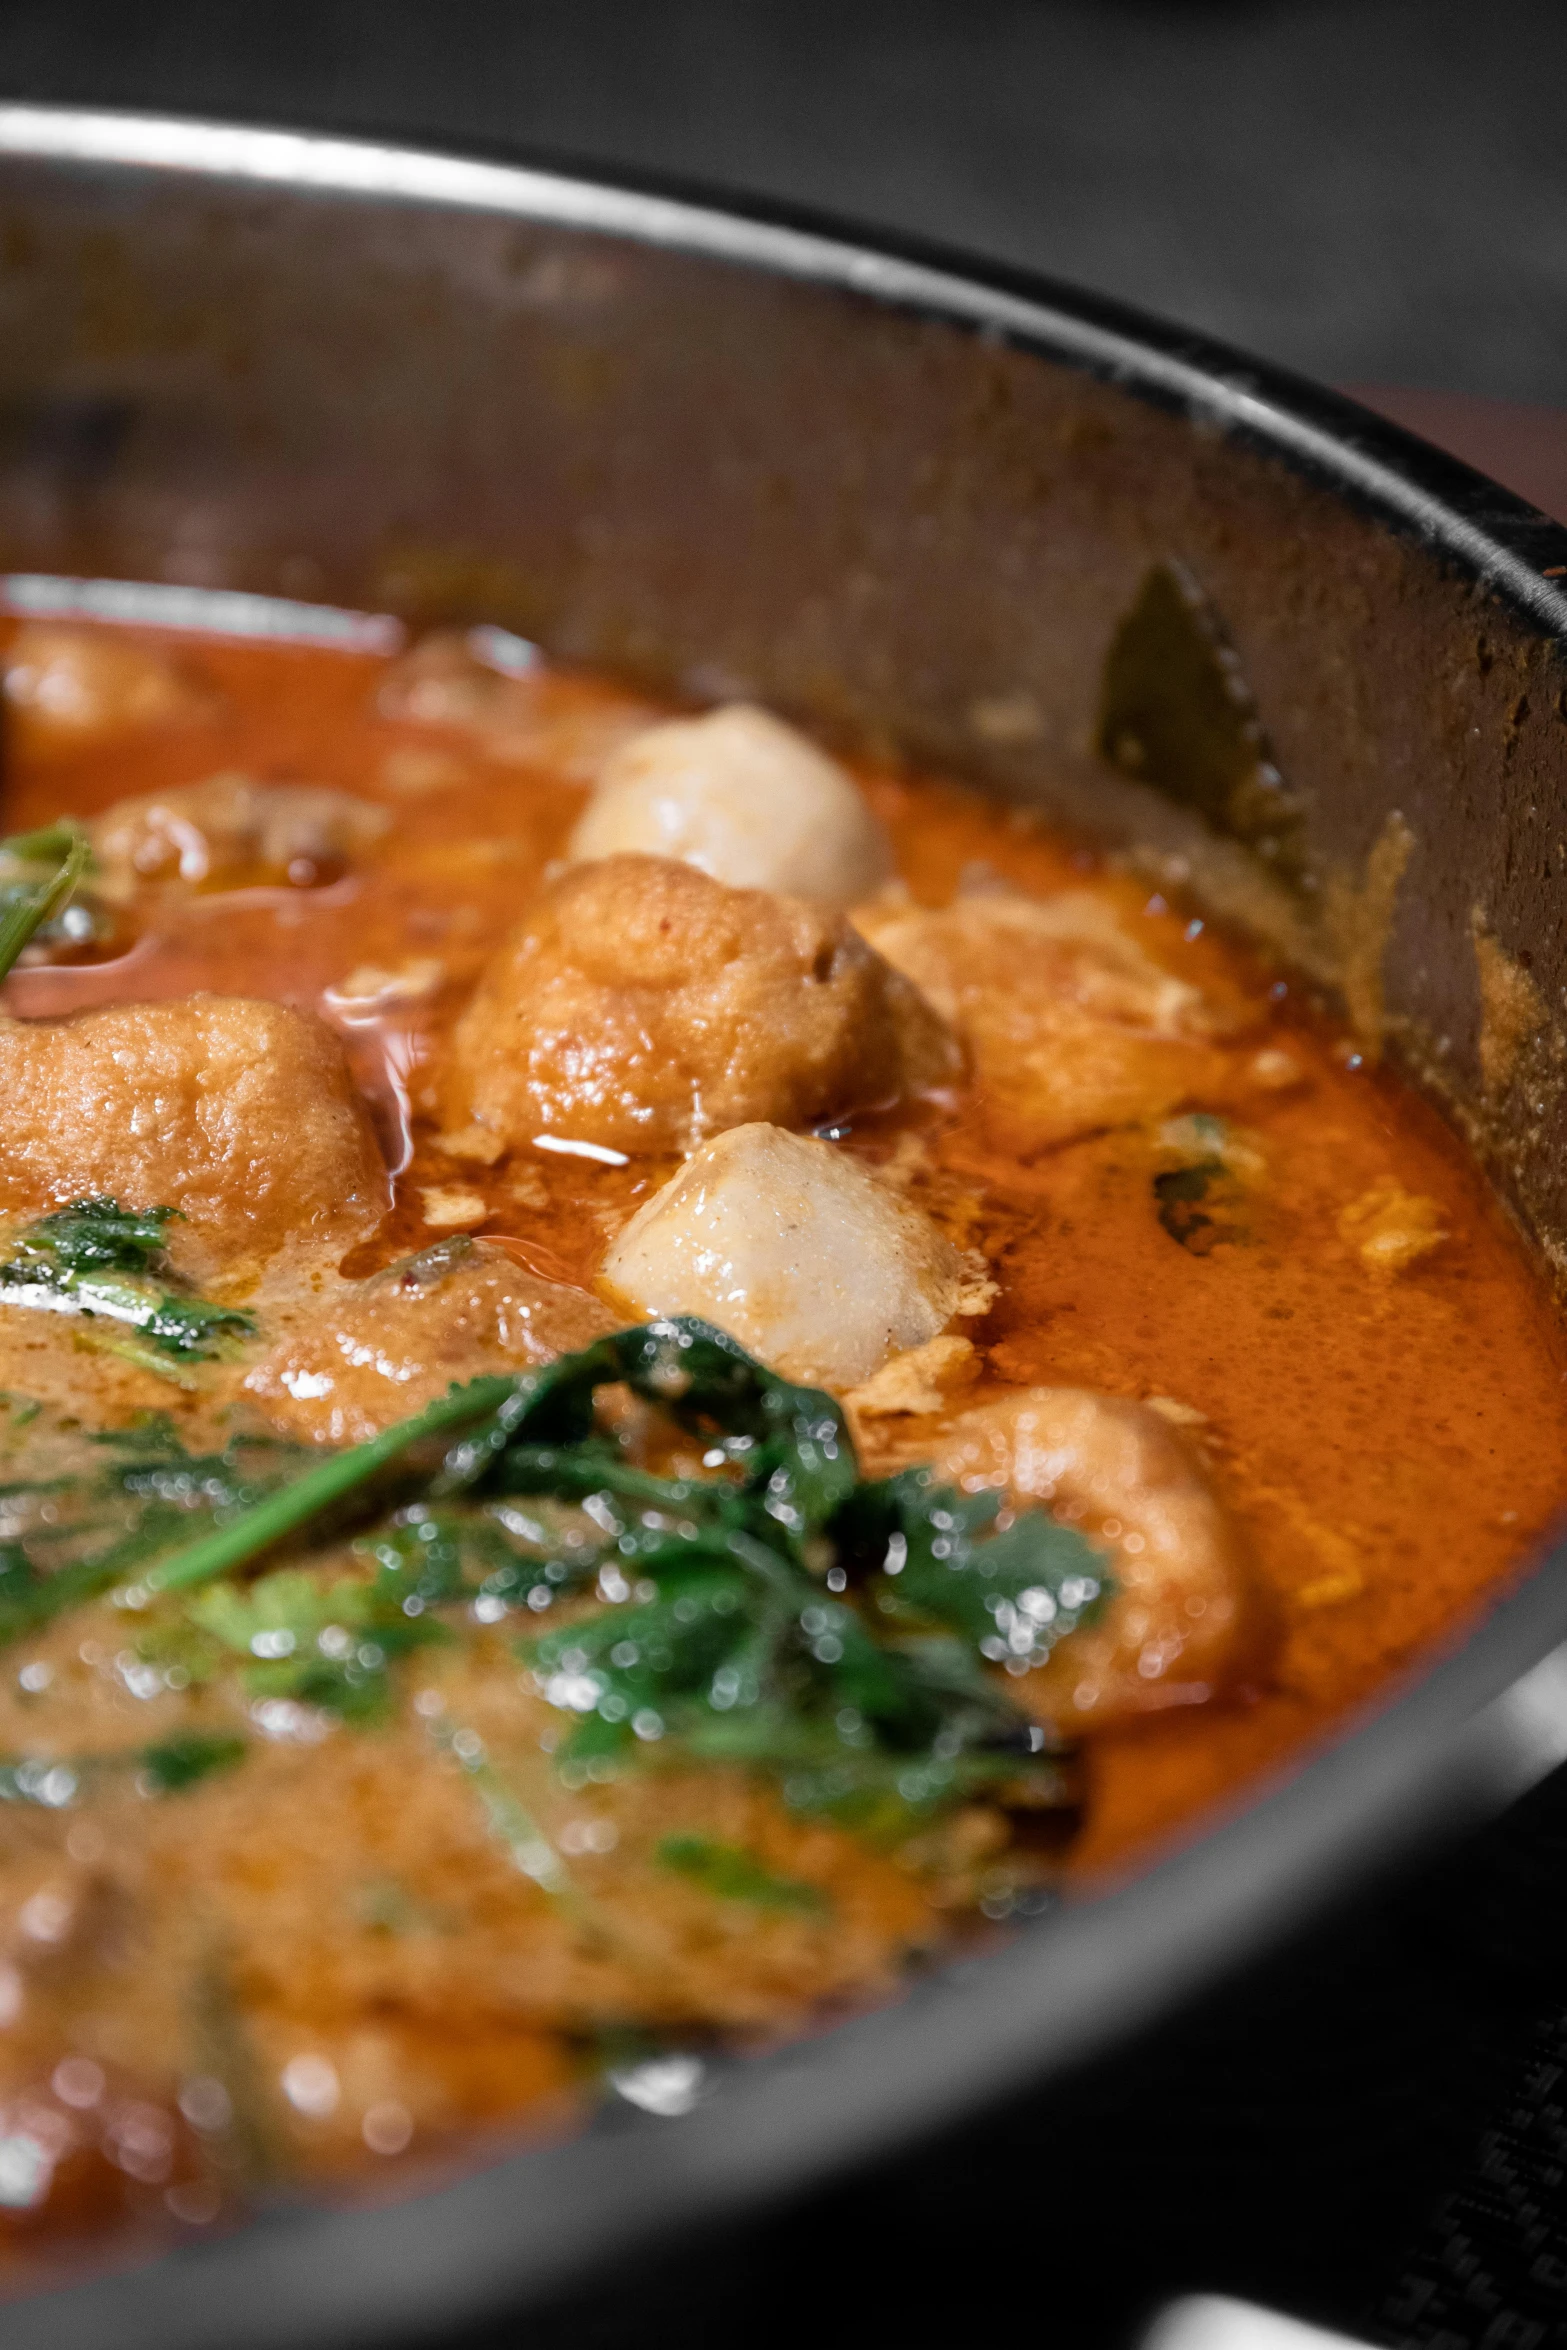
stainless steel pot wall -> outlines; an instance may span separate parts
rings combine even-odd
[[[1567,854],[1567,536],[1501,491],[1345,403],[1101,303],[1000,273],[896,254],[825,232],[483,162],[251,131],[0,107],[0,565],[9,571],[176,581],[518,627],[550,647],[701,695],[750,692],[831,731],[1058,810],[1104,834],[1205,851],[1189,819],[1096,756],[1105,653],[1154,566],[1177,563],[1223,624],[1291,799],[1307,930],[1323,891],[1350,887],[1395,813],[1412,841],[1387,940],[1384,989],[1395,1032],[1482,1136],[1500,1183],[1548,1246],[1567,1236],[1567,1115],[1550,1019],[1503,1083],[1482,1084],[1475,928],[1527,971],[1548,1015],[1563,1005],[1567,938],[1553,908]],[[623,2112],[568,2145],[520,2156],[400,2210],[277,2215],[244,2235],[9,2311],[10,2343],[148,2344],[266,2343],[384,2338],[539,2287],[624,2241],[790,2185],[1083,2057],[1286,1930],[1437,1817],[1488,1803],[1559,1747],[1552,1647],[1567,1633],[1567,1560],[1557,1557],[1429,1674],[1285,1785],[1138,1879],[1020,1931],[1005,1946],[798,2050],[714,2072],[707,2097],[678,2122]]]

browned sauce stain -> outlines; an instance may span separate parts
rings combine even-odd
[[[1524,1046],[1546,1027],[1549,1015],[1544,997],[1525,964],[1508,954],[1488,928],[1480,907],[1472,909],[1470,926],[1475,955],[1481,1010],[1479,1055],[1482,1079],[1488,1095],[1502,1094],[1511,1081]]]
[[[1341,877],[1329,884],[1326,912],[1343,996],[1353,1029],[1367,1054],[1376,1059],[1382,1048],[1385,1012],[1383,966],[1395,913],[1398,890],[1415,846],[1415,836],[1400,812],[1391,811],[1368,853],[1364,872],[1357,885]]]
[[[1544,1533],[1560,1504],[1567,1453],[1567,1352],[1545,1286],[1459,1145],[1435,1114],[1216,929],[1037,826],[952,786],[864,773],[915,899],[941,905],[959,874],[984,869],[1029,892],[1101,891],[1166,969],[1252,1014],[1221,1055],[1215,1108],[1241,1119],[1267,1171],[1245,1232],[1203,1252],[1177,1243],[1156,1212],[1152,1145],[1128,1128],[1026,1156],[1003,1154],[973,1100],[861,1122],[846,1147],[909,1168],[913,1190],[959,1244],[984,1251],[1001,1291],[986,1320],[966,1325],[982,1368],[957,1405],[1038,1382],[1179,1404],[1250,1544],[1275,1628],[1252,1684],[1231,1698],[1090,1743],[1075,1869],[1115,1864],[1305,1748],[1481,1610]],[[182,1979],[220,1962],[262,2068],[332,2052],[338,2102],[296,2126],[305,2167],[327,2174],[365,2162],[371,2114],[411,2100],[437,2127],[484,2126],[567,2093],[566,2041],[597,1997],[678,2021],[703,2008],[743,2029],[771,2029],[803,1999],[888,1986],[882,1953],[930,1939],[934,1914],[906,1873],[831,1829],[797,1825],[738,1783],[701,1798],[781,1871],[831,1886],[845,1924],[836,1957],[799,1925],[740,1948],[721,1925],[694,1984],[633,1967],[611,1934],[590,1981],[557,1950],[530,1894],[478,1830],[457,1849],[443,1792],[420,1778],[413,1726],[266,1758],[203,1794],[187,1840],[172,1806],[142,1856],[165,1890],[142,1955]],[[178,640],[208,691],[180,721],[44,754],[22,735],[9,777],[9,829],[236,770],[257,781],[334,785],[390,810],[388,832],[328,887],[171,895],[124,960],[17,975],[7,1009],[25,1017],[206,988],[328,1009],[391,1138],[408,1149],[391,1218],[344,1269],[365,1274],[447,1230],[456,1214],[550,1278],[590,1285],[608,1239],[674,1162],[605,1167],[544,1153],[490,1164],[441,1149],[431,1087],[443,1041],[479,971],[560,849],[585,793],[544,760],[499,754],[472,731],[377,716],[381,661],[358,655]],[[323,1927],[347,1849],[360,1876],[418,1885],[396,1966],[346,1956]],[[1381,1194],[1433,1202],[1443,1241],[1392,1277],[1377,1274],[1355,1241],[1354,1210]],[[102,2098],[130,2098],[148,2046],[171,2056],[181,2028],[154,1983],[101,2038]],[[557,675],[539,689],[562,734],[641,707],[602,683]],[[660,1932],[660,1906],[689,1899],[628,1860],[615,1933]],[[100,2160],[61,2156],[59,2213],[82,2225],[112,2201]],[[95,1899],[92,1860],[53,1858],[30,1821],[31,1872],[68,1907]],[[269,1825],[293,1790],[323,1823],[312,1866]],[[234,1946],[193,1959],[211,1887],[221,1878]],[[158,2192],[177,2190],[199,2120],[174,2122]],[[482,1921],[456,1939],[441,1924],[455,1878]],[[905,1454],[941,1423],[902,1421],[868,1440]],[[366,1009],[366,969],[408,979]],[[1258,1054],[1287,1055],[1293,1075],[1259,1083]],[[531,1985],[513,1982],[515,1934],[529,1935]],[[466,1695],[480,1724],[497,1697],[476,1684]],[[257,1815],[250,1772],[264,1772],[269,1809]]]

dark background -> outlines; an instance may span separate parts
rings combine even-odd
[[[192,0],[96,8],[66,0],[0,0],[0,95],[223,114],[484,144],[747,189],[1023,263],[1140,302],[1318,376],[1352,385],[1566,513],[1567,289],[1567,0],[782,0],[447,0],[439,6]],[[616,2350],[672,2344],[1043,2339],[1069,2350],[1112,2350],[1165,2291],[1235,2289],[1429,2350],[1567,2350],[1567,1787],[1555,1781],[1510,1821],[1227,2009],[1225,1995],[1150,2052],[1165,2126],[1117,2134],[1124,2082],[1092,2077],[1046,2115],[1028,2103],[709,2246],[595,2281],[569,2304],[487,2333],[484,2350]]]
[[[1563,0],[448,0],[416,6],[381,0],[155,0],[94,7],[75,0],[7,0],[0,7],[0,89],[18,96],[290,118],[504,143],[746,187],[1002,256],[1145,303],[1317,375],[1567,405],[1567,13]]]

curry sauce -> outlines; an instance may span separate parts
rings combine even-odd
[[[957,1481],[1027,1405],[1048,1429],[1051,1396],[1141,1446],[1235,1586],[1220,1667],[1164,1671],[1097,1715],[1084,1682],[1103,1599],[1054,1584],[1055,1641],[979,1647],[1040,1760],[1032,1794],[1003,1777],[892,1834],[792,1797],[789,1776],[657,1751],[562,1763],[573,1700],[550,1694],[586,1668],[521,1662],[538,1584],[465,1587],[461,1636],[403,1650],[395,1619],[353,1615],[368,1535],[335,1520],[304,1559],[319,1581],[268,1613],[251,1570],[208,1586],[177,1622],[130,1570],[0,1652],[0,2176],[20,2258],[86,2231],[199,2230],[282,2179],[344,2180],[407,2160],[408,2177],[515,2123],[557,2127],[650,2054],[715,2038],[753,2044],[888,1995],[910,1963],[1117,1864],[1299,1755],[1505,1586],[1558,1510],[1567,1437],[1567,1368],[1557,1313],[1541,1274],[1437,1113],[1339,1027],[1309,990],[1205,918],[1045,824],[942,781],[862,765],[852,772],[891,872],[854,891],[852,936],[838,911],[795,915],[779,955],[850,973],[889,1053],[865,1099],[733,1115],[642,1148],[476,1116],[454,1039],[548,897],[605,767],[672,714],[611,683],[548,667],[497,631],[374,654],[145,630],[31,623],[11,633],[7,824],[14,837],[63,819],[93,829],[92,921],[46,928],[5,991],[14,1051],[72,1026],[124,1087],[74,1150],[95,1171],[66,1192],[33,1173],[50,1138],[18,1131],[0,1148],[0,1481],[106,1492],[104,1464],[163,1443],[167,1464],[222,1455],[236,1490],[264,1496],[452,1382],[556,1360],[639,1312],[631,1233],[756,1126],[784,1137],[746,1168],[790,1165],[802,1149],[871,1175],[901,1248],[928,1248],[918,1306],[879,1366],[805,1381],[835,1391],[867,1478],[943,1460]],[[325,1194],[315,1253],[284,1276],[187,1208],[135,1242],[208,1317],[182,1356],[88,1309],[41,1311],[15,1265],[53,1277],[56,1216],[76,1191],[112,1193],[119,1134],[141,1115],[126,1030],[93,1027],[108,1007],[241,998],[325,1024],[343,1092],[323,1169],[309,1173],[317,1132],[287,1087],[318,1083],[294,1030],[264,1050],[282,1091],[278,1151]],[[1098,1496],[1073,1503],[1068,1474],[1007,1486],[1001,1520],[1045,1500],[1134,1589],[1145,1536]],[[730,1473],[614,1388],[608,1420],[649,1474]],[[327,1661],[370,1655],[352,1703],[285,1678],[307,1625]],[[673,906],[715,890],[748,941],[761,921],[716,881],[671,884]],[[1139,1026],[1126,990],[1152,989],[1162,1007]],[[537,955],[518,983],[524,1019],[542,984]]]

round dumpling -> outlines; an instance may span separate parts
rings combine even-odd
[[[715,1323],[788,1378],[845,1391],[870,1378],[895,1353],[922,1346],[945,1328],[953,1316],[986,1300],[965,1260],[932,1223],[854,1160],[828,1143],[755,1122],[738,1128],[699,1149],[622,1231],[603,1263],[601,1282],[613,1302],[640,1315],[689,1313]]]
[[[455,1033],[446,1113],[453,1129],[477,1129],[508,1149],[551,1136],[634,1154],[685,1150],[713,1133],[753,1120],[798,1126],[948,1081],[957,1073],[956,1047],[912,985],[893,971],[842,918],[794,899],[727,887],[687,864],[626,855],[574,868],[548,887],[490,964]]]
[[[1199,1462],[1176,1429],[1152,1406],[1086,1389],[1037,1387],[977,1407],[954,1421],[931,1464],[936,1475],[969,1491],[998,1490],[1012,1508],[1047,1507],[1108,1553],[1113,1582],[1107,1605],[1016,1684],[1017,1694],[1036,1716],[1070,1732],[1119,1726],[1151,1712],[1202,1702],[1233,1679],[1240,1664],[1253,1655],[1261,1624],[1242,1543]]]
[[[873,894],[889,877],[892,862],[884,833],[845,770],[798,732],[760,708],[737,703],[696,719],[664,722],[638,734],[612,756],[569,844],[574,863],[631,851],[683,861],[734,887],[763,888],[829,904],[847,905]]]

